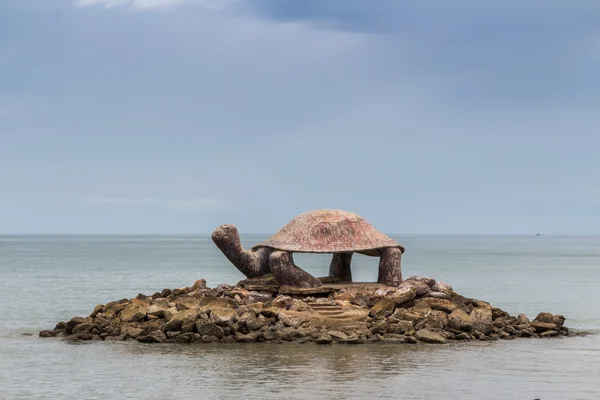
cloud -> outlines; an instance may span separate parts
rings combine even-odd
[[[188,209],[211,210],[224,207],[225,206],[225,202],[210,197],[189,199],[159,198],[112,197],[90,197],[82,199],[84,202],[89,204],[112,205],[155,205],[181,209],[182,208]]]
[[[157,8],[162,9],[184,4],[197,5],[211,9],[216,9],[224,7],[229,3],[236,0],[76,0],[76,4],[79,6],[89,6],[102,5],[108,8],[112,8],[122,6],[140,9],[155,9]]]

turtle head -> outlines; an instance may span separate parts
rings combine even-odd
[[[224,247],[230,247],[234,244],[234,247],[241,247],[240,240],[239,232],[235,225],[229,224],[225,224],[216,228],[213,232],[211,236],[213,241],[222,251]]]
[[[212,240],[232,264],[245,275],[249,277],[261,276],[268,272],[268,258],[266,261],[259,257],[260,252],[258,253],[246,250],[242,247],[238,230],[235,225],[225,224],[216,228],[211,235]]]

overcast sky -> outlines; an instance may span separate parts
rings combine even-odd
[[[242,232],[271,233],[299,213],[319,208],[341,208],[356,212],[387,233],[600,233],[600,2],[596,0],[401,1],[333,0],[1,0],[0,5],[0,233],[207,233],[221,223],[236,223]]]

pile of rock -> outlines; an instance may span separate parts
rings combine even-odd
[[[358,284],[332,285],[329,293],[281,295],[282,289],[248,290],[242,286],[219,285],[216,289],[207,288],[205,280],[199,280],[191,287],[170,290],[165,289],[150,296],[139,294],[136,298],[120,300],[97,306],[89,316],[72,318],[69,322],[59,322],[54,329],[41,331],[39,337],[61,336],[70,341],[111,340],[134,340],[147,343],[240,342],[314,342],[319,344],[387,342],[400,343],[442,343],[459,340],[494,340],[503,339],[565,336],[570,334],[563,316],[541,313],[531,322],[523,313],[515,317],[483,301],[467,298],[455,293],[449,285],[426,277],[410,277],[397,288],[373,284]]]

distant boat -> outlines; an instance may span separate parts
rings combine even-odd
[[[536,236],[541,236],[540,232],[539,234],[538,232]]]

